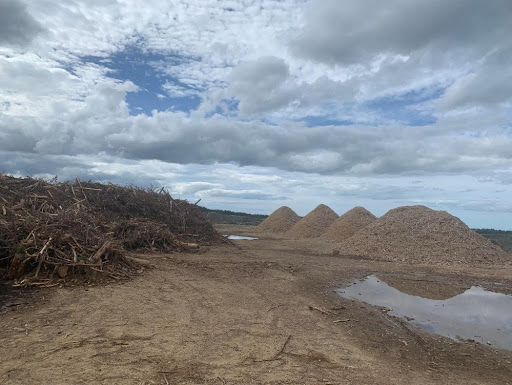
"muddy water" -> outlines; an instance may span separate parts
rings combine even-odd
[[[347,287],[336,291],[341,297],[359,300],[373,305],[386,307],[390,309],[389,314],[400,317],[404,317],[408,322],[429,332],[442,335],[455,340],[471,340],[501,348],[512,350],[512,296],[487,291],[480,287],[472,287],[463,293],[445,300],[434,300],[406,294],[390,286],[377,277],[372,275],[361,281],[357,280]]]
[[[259,238],[250,237],[246,236],[230,235],[224,235],[228,237],[228,239],[235,240],[256,240]]]
[[[20,305],[30,304],[38,299],[40,295],[39,291],[34,289],[14,289],[9,286],[0,284],[0,315],[4,314],[10,311],[16,310]]]

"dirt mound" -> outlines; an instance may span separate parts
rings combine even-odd
[[[444,211],[438,211],[422,206],[408,206],[392,209],[380,218],[376,220],[350,238],[341,243],[340,248],[341,253],[417,263],[456,264],[490,264],[507,262],[512,260],[512,256],[472,230],[459,219]]]
[[[154,190],[84,182],[77,179],[75,184],[51,182],[29,178],[15,178],[0,174],[0,278],[17,279],[16,285],[44,284],[57,278],[104,275],[117,279],[129,276],[130,272],[137,269],[132,259],[126,257],[126,250],[179,251],[197,247],[197,243],[206,244],[219,243],[224,241],[196,206],[185,201],[173,199],[164,189]]]
[[[268,233],[284,233],[291,229],[301,219],[293,210],[286,206],[282,206],[265,219],[261,224],[257,226],[256,230],[259,232]]]
[[[293,226],[286,234],[286,238],[297,239],[314,238],[319,236],[324,233],[327,228],[335,221],[338,219],[338,215],[326,205],[321,204],[312,211]]]
[[[325,239],[341,242],[349,238],[371,223],[376,220],[375,216],[363,207],[355,207],[341,216],[331,225],[321,237]]]

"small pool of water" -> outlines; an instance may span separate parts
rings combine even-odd
[[[259,238],[245,236],[231,235],[225,235],[228,239],[235,240],[256,240]]]
[[[40,295],[39,290],[31,288],[16,289],[9,286],[0,284],[0,315],[4,314],[10,311],[14,311],[21,305],[29,304],[36,301]]]
[[[455,340],[471,340],[501,348],[512,350],[512,296],[488,291],[480,287],[472,287],[463,293],[445,300],[436,300],[405,294],[385,283],[373,274],[362,281],[357,280],[347,287],[342,289],[338,289],[336,293],[345,298],[359,300],[373,305],[385,307],[390,309],[389,314],[400,317],[405,317],[412,325],[422,328],[428,332],[442,335]]]

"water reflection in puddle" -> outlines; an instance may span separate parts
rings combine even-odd
[[[472,287],[463,293],[445,300],[434,300],[405,294],[383,282],[374,275],[368,277],[363,281],[353,281],[357,283],[336,291],[341,297],[359,300],[374,305],[390,308],[389,314],[406,318],[410,323],[431,333],[439,334],[455,340],[473,340],[506,349],[512,350],[512,296],[487,291],[480,287]]]
[[[228,239],[235,240],[256,240],[259,238],[245,236],[231,235],[225,235]]]
[[[0,284],[0,315],[7,313],[7,312],[15,310],[21,305],[29,304],[37,300],[39,296],[39,291],[34,289],[16,289],[6,286]]]

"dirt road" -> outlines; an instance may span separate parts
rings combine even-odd
[[[277,240],[237,241],[237,247],[214,247],[197,254],[144,255],[157,266],[129,282],[88,287],[60,288],[43,291],[40,300],[0,316],[0,384],[339,384],[512,384],[512,353],[473,343],[456,343],[448,339],[413,329],[376,308],[357,302],[338,298],[332,290],[353,280],[373,273],[406,292],[438,298],[448,297],[459,293],[469,286],[479,284],[508,293],[512,292],[512,271],[502,269],[483,269],[476,271],[437,270],[431,267],[406,267],[354,258],[319,255],[299,247],[296,243]]]

